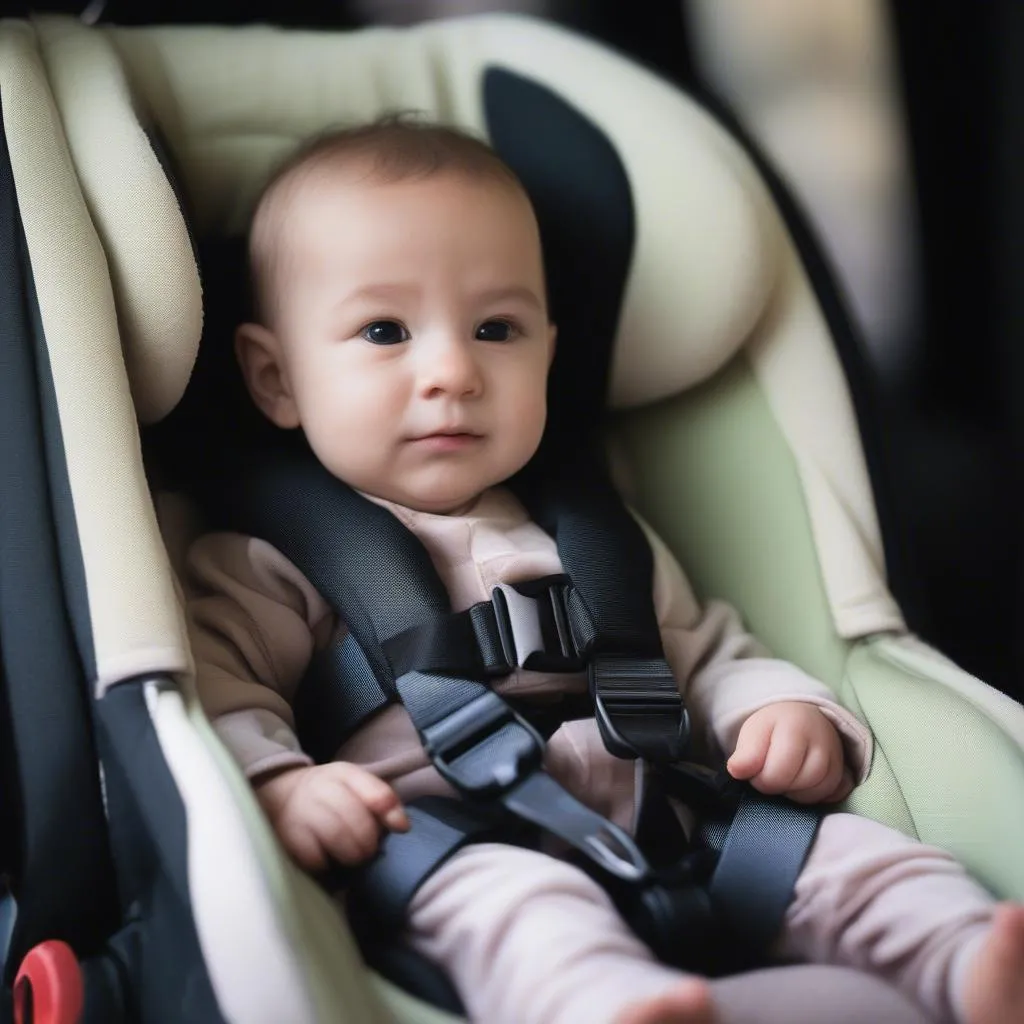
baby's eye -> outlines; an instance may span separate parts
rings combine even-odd
[[[372,344],[381,345],[393,345],[409,340],[409,335],[405,327],[397,321],[389,320],[380,320],[366,324],[359,335]]]
[[[476,340],[495,342],[502,342],[511,340],[516,332],[515,326],[509,321],[494,319],[483,322],[477,329],[475,335]]]

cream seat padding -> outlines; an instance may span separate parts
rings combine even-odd
[[[116,305],[104,250],[83,197],[62,128],[64,116],[53,99],[34,33],[27,23],[0,21],[0,86],[7,143],[63,441],[83,566],[64,565],[65,573],[83,571],[89,599],[86,669],[100,690],[122,679],[152,672],[184,673],[190,665],[187,641],[173,584],[145,480],[136,416],[127,377],[119,327],[124,301],[119,293]],[[177,315],[172,304],[164,310],[169,324],[189,319],[189,311]],[[159,386],[141,388],[150,397],[159,397]]]
[[[82,30],[72,21],[43,21],[40,26],[48,74],[91,217],[104,246],[117,302],[120,334],[136,409],[143,424],[158,421],[175,406],[186,386],[198,346],[202,324],[202,296],[188,231],[172,188],[134,110],[119,60],[100,34]]]

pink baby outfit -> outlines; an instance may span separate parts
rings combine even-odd
[[[410,941],[451,974],[472,1020],[495,1024],[568,1024],[609,1021],[627,1004],[677,983],[680,974],[660,965],[624,925],[603,891],[581,871],[552,857],[497,844],[469,846],[441,867],[414,897],[409,914]],[[936,1019],[953,1019],[963,965],[991,915],[992,900],[949,856],[866,819],[835,813],[825,818],[797,885],[779,943],[779,954],[801,960],[848,965],[878,974],[912,995]],[[186,584],[199,696],[215,727],[250,779],[288,766],[312,764],[295,739],[291,703],[311,656],[344,626],[298,569],[264,541],[235,534],[210,534],[199,539],[189,552]],[[701,612],[677,564],[662,543],[648,531],[654,553],[654,600],[666,654],[693,718],[698,744],[730,753],[744,720],[755,710],[775,702],[797,700],[815,704],[839,730],[854,777],[862,780],[870,763],[871,736],[861,722],[833,699],[830,689],[790,664],[768,658],[726,605],[714,602]],[[561,572],[556,546],[508,491],[498,488],[486,492],[465,516],[427,514],[380,501],[424,543],[457,611],[489,598],[493,587]],[[545,766],[576,797],[625,828],[633,828],[642,773],[638,764],[608,755],[593,719],[566,722],[548,741]],[[361,765],[392,784],[402,799],[453,792],[430,764],[404,708],[394,704],[371,719],[340,747],[335,758]],[[541,702],[586,689],[584,677],[519,671],[494,686],[501,694]]]

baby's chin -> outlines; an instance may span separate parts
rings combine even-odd
[[[490,460],[485,463],[478,459],[475,465],[433,465],[402,474],[375,474],[358,479],[340,476],[357,489],[374,497],[421,512],[439,515],[458,515],[467,513],[487,490],[506,481],[521,467],[518,460]]]
[[[397,495],[388,499],[416,511],[438,515],[458,515],[467,513],[478,501],[484,490],[493,484],[465,491],[420,492],[414,491]]]
[[[417,511],[438,515],[458,515],[467,513],[477,502],[483,493],[501,481],[489,477],[482,479],[475,477],[467,480],[452,481],[412,482],[402,487],[388,488],[388,493],[377,496]]]

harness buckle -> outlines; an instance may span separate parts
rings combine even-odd
[[[671,670],[664,658],[646,659],[607,655],[593,655],[590,661],[588,673],[596,720],[607,749],[616,756],[629,759],[639,757],[655,764],[670,764],[684,759],[690,735],[690,720]]]
[[[421,730],[421,738],[434,766],[446,781],[468,797],[475,799],[502,793],[520,782],[541,764],[544,742],[540,734],[493,691],[483,689],[479,696]],[[396,682],[401,693],[404,677]]]
[[[534,671],[568,673],[581,672],[585,666],[585,660],[572,633],[567,598],[570,582],[565,575],[554,575],[514,585],[500,584],[492,590],[492,604],[503,654],[507,665]]]

